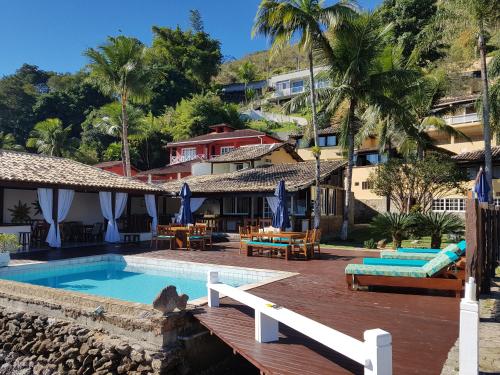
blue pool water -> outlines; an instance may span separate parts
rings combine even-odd
[[[56,288],[106,297],[116,298],[122,300],[150,304],[162,289],[169,285],[175,285],[179,294],[183,293],[188,295],[190,300],[207,296],[206,281],[206,274],[201,274],[175,275],[170,271],[154,269],[150,270],[134,267],[130,270],[126,263],[118,262],[107,262],[103,261],[89,264],[60,267],[47,271],[28,272],[20,274],[0,276],[4,279],[24,282],[37,285]],[[234,286],[240,286],[243,282],[227,279],[222,281]]]

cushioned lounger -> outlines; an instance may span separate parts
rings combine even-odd
[[[399,248],[398,247],[397,252],[408,253],[427,253],[436,254],[441,252],[444,250],[451,250],[451,247],[457,246],[463,250],[465,250],[466,242],[464,239],[457,244],[451,244],[446,247],[443,249],[421,248]]]
[[[428,262],[428,260],[412,259],[400,259],[380,258],[363,258],[363,264],[374,265],[400,266],[418,267],[422,266]]]
[[[463,255],[465,251],[466,243],[464,240],[455,245],[453,244],[443,249],[437,254],[431,253],[410,253],[394,251],[382,251],[380,254],[380,258],[387,259],[393,259],[416,260],[430,260],[440,253],[448,251],[453,251],[459,255]]]

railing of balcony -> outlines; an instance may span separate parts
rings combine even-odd
[[[171,156],[170,163],[171,164],[175,164],[189,161],[197,159],[202,160],[206,160],[207,156],[204,154],[187,154],[189,155]]]
[[[470,113],[468,114],[453,116],[444,117],[443,119],[445,120],[446,124],[451,125],[461,124],[468,123],[476,122],[480,121],[480,116],[476,113]]]

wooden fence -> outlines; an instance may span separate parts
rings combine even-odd
[[[467,278],[474,277],[478,287],[478,292],[485,293],[490,293],[490,284],[491,278],[495,276],[495,270],[500,261],[500,207],[496,207],[485,203],[480,203],[470,195],[467,200],[466,207],[466,272]]]

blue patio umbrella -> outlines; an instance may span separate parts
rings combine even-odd
[[[488,202],[489,198],[490,187],[487,181],[485,172],[484,171],[482,167],[481,167],[478,172],[473,190],[476,194],[479,201],[480,202]]]
[[[177,219],[177,223],[185,225],[193,223],[193,216],[191,210],[191,192],[188,184],[184,183],[180,191],[181,203],[180,211]]]
[[[288,211],[287,206],[287,197],[284,180],[281,180],[278,184],[274,194],[277,199],[277,206],[276,211],[273,215],[272,226],[276,228],[283,230],[290,227],[290,223]]]

